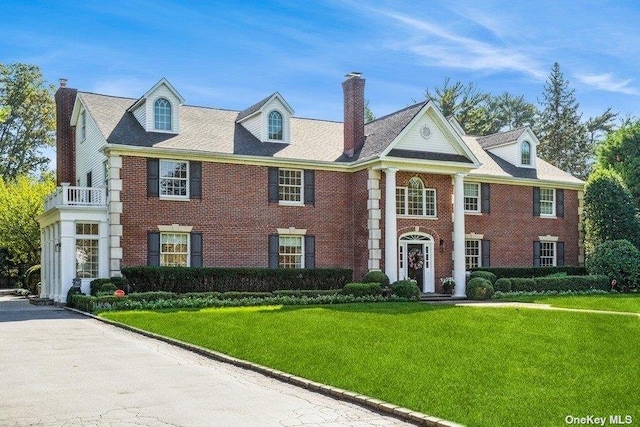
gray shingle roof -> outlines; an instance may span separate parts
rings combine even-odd
[[[253,114],[261,109],[277,92],[268,96],[255,104],[244,110],[239,113],[236,120],[239,121],[246,117],[247,117]]]
[[[343,155],[343,124],[339,122],[292,117],[290,122],[291,130],[291,144],[261,142],[237,122],[239,115],[257,111],[273,94],[243,112],[231,110],[180,105],[180,134],[146,132],[128,109],[137,99],[116,97],[83,92],[77,93],[108,143],[124,145],[201,151],[203,155],[232,154],[316,162],[361,162],[379,157],[427,103],[418,103],[380,118],[365,125],[365,144],[351,159]],[[496,178],[510,178],[537,179],[579,185],[583,182],[538,158],[536,169],[517,167],[484,149],[516,140],[527,128],[520,128],[515,130],[483,137],[477,137],[466,135],[461,137],[482,165],[471,171],[470,176],[488,176]],[[463,161],[461,157],[441,158],[430,153],[420,154],[400,152],[396,150],[395,154],[406,158],[451,161]]]

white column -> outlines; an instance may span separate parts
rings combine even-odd
[[[454,267],[453,278],[456,284],[454,296],[461,297],[466,297],[465,256],[465,237],[464,194],[464,183],[463,179],[465,175],[461,173],[454,175],[454,204],[453,209],[454,213],[453,218],[453,260]]]
[[[387,168],[385,171],[386,182],[385,180],[385,209],[384,213],[385,217],[385,274],[388,276],[391,283],[397,281],[398,262],[397,257],[398,252],[397,243],[396,197],[396,172],[399,170],[395,168]]]

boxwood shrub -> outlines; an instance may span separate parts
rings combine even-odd
[[[507,278],[499,278],[501,279],[497,279],[493,285],[495,291],[504,292],[511,292],[511,279]]]
[[[419,300],[421,293],[419,288],[415,282],[411,280],[400,280],[393,283],[391,287],[393,295],[403,298],[407,298],[413,300]]]
[[[480,277],[489,280],[493,285],[497,279],[497,276],[493,273],[489,271],[483,271],[477,270],[479,271],[472,271],[470,275],[470,279],[477,278],[475,277]]]
[[[546,276],[557,273],[563,272],[571,276],[583,276],[588,274],[586,267],[568,266],[559,266],[555,267],[481,267],[475,268],[471,271],[489,271],[496,275],[497,278],[507,278],[524,277],[529,278]]]
[[[293,290],[297,289],[308,290],[342,289],[344,285],[352,280],[353,270],[338,268],[284,269],[254,268],[221,268],[207,267],[203,268],[187,267],[158,267],[143,266],[122,268],[122,272],[126,279],[131,292],[165,291],[179,293],[206,292],[272,292],[276,290]]]
[[[481,277],[476,277],[469,280],[467,284],[467,298],[474,300],[484,300],[488,299],[492,297],[494,292],[494,288],[489,280]]]
[[[532,292],[555,291],[559,292],[568,291],[584,291],[592,289],[602,290],[606,291],[610,290],[610,284],[607,276],[601,275],[592,275],[588,276],[543,277],[529,278],[502,278],[497,280],[494,286],[496,291],[505,292]]]
[[[382,291],[380,283],[347,283],[344,287],[342,293],[346,295],[351,295],[356,297],[365,296],[371,296],[380,295]]]
[[[388,287],[390,283],[390,279],[388,277],[384,272],[377,270],[373,271],[370,271],[365,274],[362,280],[363,283],[380,283],[384,287]]]

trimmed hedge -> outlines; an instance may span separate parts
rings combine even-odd
[[[187,267],[158,267],[142,266],[122,268],[122,273],[126,277],[130,292],[166,291],[179,293],[208,292],[272,292],[276,290],[317,290],[342,289],[344,285],[352,280],[353,272],[349,269],[334,268],[290,269],[246,268],[223,268],[207,267],[203,268]]]
[[[497,276],[493,273],[489,271],[483,271],[477,270],[479,271],[472,271],[470,275],[470,279],[477,278],[475,277],[480,277],[485,279],[491,282],[492,284],[496,282],[497,278]]]
[[[98,292],[100,292],[103,285],[111,283],[116,286],[116,289],[124,289],[125,285],[125,280],[121,277],[113,277],[107,278],[95,279],[90,282],[90,295],[96,296]]]
[[[525,277],[529,278],[546,276],[563,272],[570,276],[584,276],[588,274],[585,267],[569,266],[561,266],[559,267],[479,267],[472,270],[472,273],[478,271],[487,271],[495,274],[498,279],[503,278],[518,278]]]
[[[347,283],[344,287],[342,293],[345,295],[351,295],[356,297],[365,296],[371,296],[380,295],[382,292],[381,283]]]
[[[495,291],[506,292],[531,292],[556,291],[560,292],[565,291],[583,291],[593,289],[608,291],[610,290],[610,284],[607,276],[601,275],[591,275],[589,276],[542,277],[530,278],[502,278],[497,280],[494,285]]]
[[[370,271],[365,274],[362,280],[362,283],[380,283],[384,287],[388,287],[390,283],[390,280],[386,274],[381,271],[378,270],[374,271]]]
[[[466,290],[468,298],[474,300],[483,300],[490,299],[494,293],[494,289],[492,285],[490,280],[482,277],[476,277],[469,280],[467,284]]]
[[[411,300],[419,300],[421,295],[421,291],[415,282],[411,280],[402,280],[394,282],[391,286],[392,294],[402,298],[407,298]]]
[[[273,291],[273,295],[278,296],[286,296],[301,297],[305,296],[308,297],[312,297],[326,295],[332,295],[341,294],[343,290],[277,290]]]

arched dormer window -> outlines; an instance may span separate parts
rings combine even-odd
[[[172,111],[170,102],[164,98],[160,98],[155,101],[154,108],[154,128],[158,130],[172,130]]]
[[[524,165],[531,165],[531,146],[529,142],[528,141],[524,141],[521,145],[521,164]]]
[[[274,110],[269,113],[268,120],[268,138],[272,140],[283,140],[283,118],[282,114],[278,111]]]

